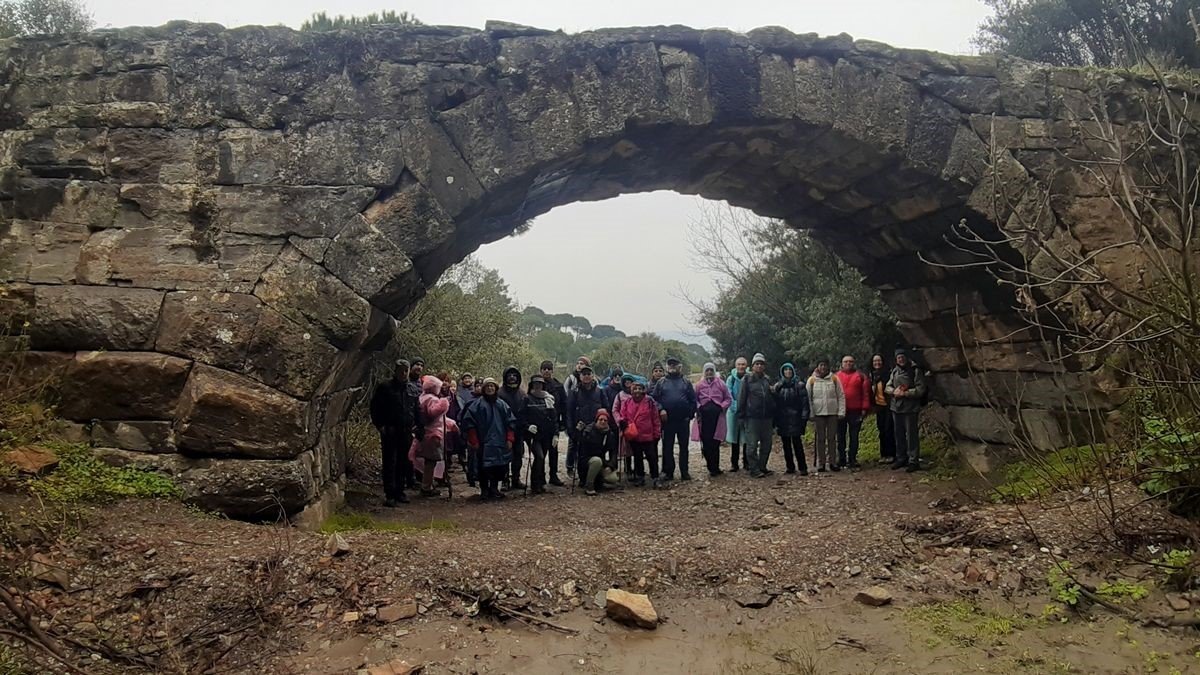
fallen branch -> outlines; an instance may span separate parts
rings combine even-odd
[[[572,635],[580,634],[578,630],[557,624],[503,605],[490,598],[483,599],[470,593],[456,589],[448,589],[453,593],[479,604],[480,609],[489,609],[513,618],[538,624],[548,628]]]
[[[11,637],[19,640],[29,645],[39,649],[69,670],[77,675],[88,675],[87,671],[81,669],[71,663],[64,657],[56,653],[47,645],[35,638],[16,631],[5,629],[0,629],[0,635]]]

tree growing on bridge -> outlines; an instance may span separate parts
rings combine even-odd
[[[983,52],[1005,53],[1036,61],[1063,66],[1084,66],[1127,67],[1138,65],[1146,54],[1159,63],[1194,68],[1200,67],[1200,50],[1189,22],[1189,9],[1196,9],[1196,0],[984,0],[995,13],[982,23],[973,42]]]
[[[79,0],[0,0],[0,39],[24,35],[59,34],[85,32],[94,28],[94,21],[86,5]]]
[[[405,11],[384,10],[380,13],[375,13],[359,16],[352,16],[338,15],[332,18],[325,12],[317,12],[302,24],[301,30],[315,32],[357,28],[381,24],[406,25],[421,25],[422,22],[413,15]]]

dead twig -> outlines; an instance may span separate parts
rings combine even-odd
[[[69,671],[78,675],[88,675],[87,671],[81,669],[71,663],[63,656],[52,650],[48,645],[33,637],[16,631],[5,629],[0,629],[0,635],[11,637],[19,640],[42,651],[69,670]]]
[[[566,634],[575,635],[579,634],[579,630],[557,624],[549,621],[503,605],[490,598],[482,598],[467,592],[456,589],[448,589],[453,593],[479,604],[480,609],[488,609],[510,617],[540,625]]]

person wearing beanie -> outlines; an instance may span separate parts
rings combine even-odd
[[[726,415],[727,431],[726,442],[731,443],[731,471],[736,473],[739,469],[739,456],[742,460],[742,464],[748,466],[745,461],[744,444],[744,430],[740,421],[737,416],[737,403],[740,393],[740,388],[748,371],[749,364],[745,357],[738,357],[735,361],[734,369],[726,380],[726,386],[731,395],[732,403]]]
[[[702,378],[694,385],[697,410],[697,418],[692,427],[691,440],[698,441],[702,444],[702,452],[711,478],[723,474],[720,468],[720,443],[726,438],[726,412],[732,404],[732,397],[724,382],[717,375],[715,363],[704,363]]]
[[[409,501],[404,491],[407,485],[406,474],[411,477],[412,472],[408,458],[408,449],[412,441],[413,413],[412,408],[406,405],[409,364],[407,360],[398,360],[391,379],[376,386],[369,404],[371,422],[379,431],[382,456],[382,479],[385,499],[384,506],[391,508]]]
[[[576,388],[568,391],[565,415],[569,441],[567,459],[566,458],[568,475],[575,478],[577,469],[577,453],[580,437],[585,427],[594,422],[598,410],[607,408],[604,394],[595,379],[590,365],[582,365],[578,375],[578,384]]]
[[[564,384],[564,386],[568,395],[579,386],[580,380],[579,375],[584,367],[591,368],[592,364],[590,358],[586,356],[580,356],[577,360],[573,371]]]
[[[478,466],[481,490],[481,501],[500,499],[505,496],[499,491],[500,481],[507,475],[516,435],[517,421],[506,403],[498,396],[499,388],[494,378],[485,378],[482,387],[482,396],[469,407],[464,416],[462,430],[466,437],[468,445]]]
[[[682,362],[676,357],[667,357],[667,374],[655,384],[649,395],[661,410],[660,414],[663,432],[662,478],[664,482],[673,481],[676,464],[675,446],[678,445],[678,463],[681,481],[690,481],[689,464],[689,427],[697,409],[697,401],[694,385],[682,375]]]
[[[511,366],[503,372],[498,396],[508,405],[517,422],[517,429],[522,431],[516,437],[513,448],[511,464],[511,476],[505,480],[505,485],[517,490],[522,490],[527,487],[520,478],[524,460],[525,436],[523,432],[526,427],[525,412],[527,405],[527,396],[521,389],[522,375],[517,367]]]
[[[822,358],[818,360],[816,368],[807,381],[806,386],[814,429],[814,465],[818,473],[830,471],[840,471],[836,458],[836,442],[837,422],[846,415],[846,399],[839,380],[831,374],[828,359]]]
[[[766,358],[760,353],[756,353],[752,360],[751,371],[742,381],[737,402],[737,416],[744,426],[747,469],[754,478],[762,478],[773,473],[768,467],[773,435],[774,401],[771,391],[770,379],[766,374]]]
[[[895,364],[885,389],[886,394],[891,397],[891,408],[896,447],[893,469],[905,468],[909,472],[919,471],[919,416],[926,390],[926,385],[923,373],[912,361],[907,351],[902,348],[895,351]]]
[[[621,378],[622,389],[611,403],[611,424],[619,429],[621,418],[621,407],[625,399],[631,398],[632,384],[637,380],[632,373],[624,373]],[[633,457],[632,448],[626,438],[621,434],[618,443],[618,457],[625,463],[625,476],[632,476]]]
[[[545,383],[545,391],[554,398],[556,409],[556,418],[553,437],[547,451],[549,485],[562,486],[564,482],[558,477],[559,457],[558,451],[559,443],[559,435],[566,431],[566,421],[565,416],[567,400],[567,395],[564,385],[554,377],[554,362],[545,359],[540,365],[539,372]]]
[[[546,455],[557,433],[558,425],[557,405],[553,395],[546,391],[544,378],[539,375],[530,378],[526,394],[524,418],[524,431],[532,459],[530,478],[530,489],[533,494],[541,494],[545,492],[546,476]]]
[[[654,487],[660,486],[659,464],[657,454],[657,443],[663,434],[658,408],[646,393],[644,383],[633,382],[630,396],[622,401],[620,409],[620,422],[618,428],[623,436],[628,440],[633,452],[633,463],[635,474],[634,485],[645,486],[646,463],[649,463],[651,479]]]
[[[656,360],[652,365],[650,375],[647,386],[647,391],[651,393],[657,383],[666,376],[666,371],[663,364]]]
[[[808,475],[803,439],[810,413],[806,384],[798,377],[794,364],[787,362],[780,369],[780,381],[773,386],[773,393],[776,403],[776,412],[775,425],[780,435],[788,474],[795,474],[798,466],[800,474],[804,476]]]
[[[585,426],[580,435],[579,450],[579,465],[576,470],[581,477],[586,495],[595,496],[599,490],[616,483],[617,478],[613,468],[616,464],[616,456],[619,434],[612,421],[611,416],[606,409],[602,408],[597,411],[593,422]]]
[[[863,422],[871,405],[870,379],[857,369],[855,358],[848,354],[841,359],[841,368],[835,375],[841,385],[846,402],[846,415],[838,421],[837,436],[837,447],[838,463],[840,467],[855,470],[860,468],[857,458],[859,447],[859,438]]]

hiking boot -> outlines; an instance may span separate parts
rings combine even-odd
[[[563,481],[560,480],[557,475],[550,477],[549,484],[558,487],[563,487],[564,485]]]
[[[809,472],[806,468],[802,468],[801,470],[800,468],[799,475],[802,476],[808,476]]]
[[[785,474],[795,474],[797,470],[793,467],[789,467],[785,470]]]
[[[918,471],[920,468],[918,463],[912,462],[914,463],[909,463],[905,469],[906,472],[911,473]]]
[[[902,469],[908,466],[908,461],[899,461],[895,462],[891,465],[892,470],[897,470]]]
[[[840,472],[843,468],[839,465],[835,464],[830,467],[830,470],[834,472]]]
[[[662,474],[657,480],[663,483],[669,482],[674,480],[673,474]]]
[[[593,488],[589,488],[585,490],[585,494],[588,496],[595,496],[597,495],[597,491]]]
[[[731,467],[730,471],[733,473],[737,473],[739,470],[739,466],[736,464],[732,464]]]
[[[394,499],[388,498],[383,501],[382,506],[385,508],[396,508],[400,505],[399,502]]]
[[[431,497],[440,497],[442,493],[438,490],[433,488],[428,489],[424,488],[420,488],[420,496],[428,498]]]
[[[824,473],[828,470],[827,467],[823,466],[818,466],[816,469],[817,474]]]
[[[530,487],[530,492],[533,494],[546,494],[546,487],[540,485]]]
[[[663,484],[660,478],[656,478],[652,480],[652,489],[658,489],[663,487]]]
[[[776,474],[773,470],[769,469],[765,469],[760,472],[764,476],[768,476]]]
[[[519,480],[513,480],[511,483],[511,490],[525,490],[528,486]]]
[[[680,479],[681,482],[685,482],[693,480],[690,474],[684,473],[685,474],[681,474]]]

